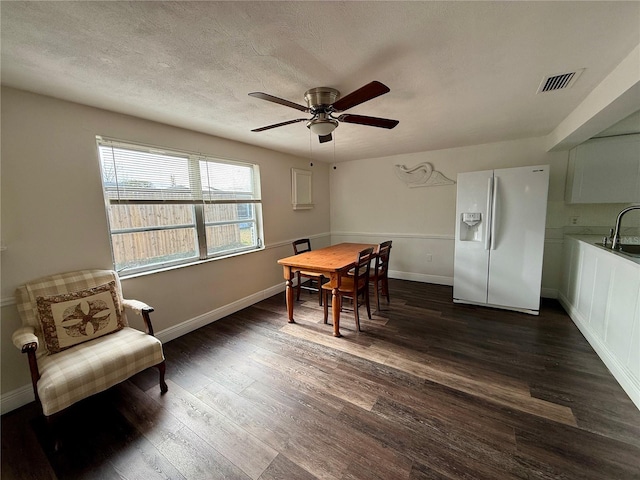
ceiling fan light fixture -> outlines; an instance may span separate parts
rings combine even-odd
[[[311,130],[311,132],[319,136],[325,136],[331,134],[335,129],[338,125],[338,121],[331,119],[313,119],[307,123],[307,127]]]
[[[311,114],[311,118],[299,118],[278,123],[251,130],[255,133],[299,122],[305,122],[310,131],[319,137],[320,144],[333,141],[332,133],[338,126],[340,122],[389,129],[393,128],[400,122],[396,120],[352,114],[341,114],[338,118],[332,115],[337,112],[342,112],[391,91],[387,86],[377,81],[373,81],[341,98],[339,90],[328,87],[318,87],[307,90],[304,96],[307,107],[263,92],[250,92],[250,96],[282,105]]]

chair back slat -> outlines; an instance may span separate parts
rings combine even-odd
[[[311,249],[310,240],[308,239],[300,239],[295,241],[291,244],[293,244],[294,254],[296,255],[307,252],[312,250]]]
[[[377,249],[375,267],[375,271],[380,274],[387,273],[390,256],[390,252],[392,245],[392,241],[387,241],[380,244]]]
[[[373,256],[374,248],[370,247],[359,252],[357,257],[356,264],[354,268],[354,280],[358,283],[363,281],[367,283],[369,278],[371,261]]]
[[[376,306],[378,311],[380,311],[380,296],[381,294],[386,297],[388,303],[390,303],[389,287],[388,282],[388,271],[390,256],[390,252],[392,245],[392,241],[386,241],[379,244],[375,256],[375,266],[373,271],[370,276],[370,280],[374,285],[376,300]]]

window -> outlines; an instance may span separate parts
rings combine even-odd
[[[111,237],[114,266],[117,271],[127,273],[147,271],[260,249],[262,245],[261,204],[258,165],[218,159],[192,153],[172,151],[137,145],[97,137],[104,193]]]

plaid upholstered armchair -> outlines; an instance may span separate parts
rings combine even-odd
[[[47,418],[80,400],[107,389],[152,366],[158,367],[160,374],[160,391],[166,393],[164,356],[161,342],[154,336],[149,314],[153,309],[140,301],[123,299],[119,277],[116,272],[109,270],[86,270],[53,275],[32,281],[16,289],[16,299],[23,326],[14,332],[12,339],[15,346],[28,356],[35,398]],[[125,307],[143,316],[147,333],[128,327]]]

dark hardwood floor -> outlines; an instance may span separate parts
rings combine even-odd
[[[63,448],[57,453],[47,447],[46,431],[33,403],[2,416],[2,479],[314,479],[592,479],[615,480],[640,478],[640,413],[556,301],[544,300],[540,317],[452,303],[452,287],[391,280],[392,303],[369,320],[361,309],[362,333],[354,332],[353,312],[343,312],[340,339],[333,338],[331,325],[324,325],[316,296],[306,293],[295,309],[297,324],[287,324],[283,293],[165,344],[169,393],[160,397],[156,370],[147,371],[116,387],[67,409],[57,424]]]

